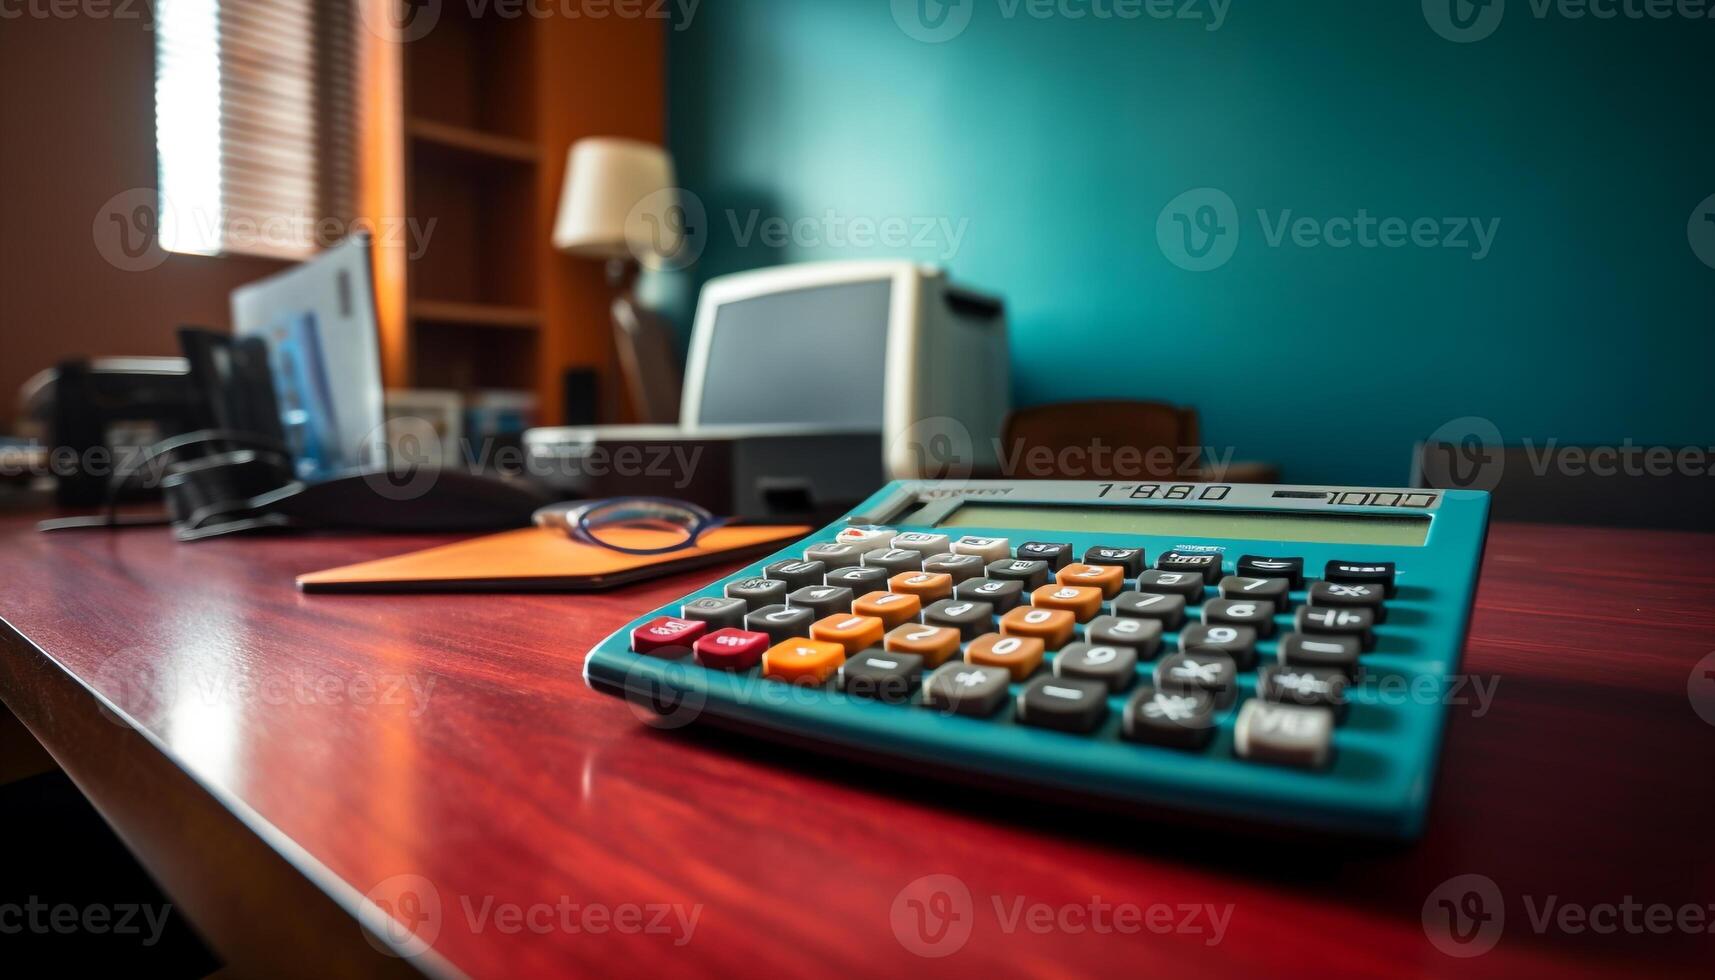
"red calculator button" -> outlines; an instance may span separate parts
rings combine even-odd
[[[662,616],[634,629],[631,638],[631,648],[634,652],[675,657],[683,656],[690,652],[694,641],[706,632],[708,623],[674,617]]]
[[[771,639],[767,634],[732,628],[723,628],[697,639],[693,648],[699,662],[708,668],[728,670],[748,670],[756,665],[764,652],[771,644]]]

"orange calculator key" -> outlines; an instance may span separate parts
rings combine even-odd
[[[1035,607],[1049,609],[1063,609],[1071,612],[1079,622],[1087,622],[1099,613],[1104,599],[1101,588],[1064,585],[1045,585],[1033,591],[1031,601]]]
[[[835,673],[845,660],[845,648],[837,643],[805,638],[790,638],[769,648],[762,656],[763,674],[771,678],[801,684],[818,684],[824,682]]]
[[[1009,671],[1014,681],[1021,681],[1027,678],[1039,668],[1043,660],[1045,650],[1043,641],[1035,637],[1025,636],[1007,636],[991,633],[980,636],[971,642],[966,651],[965,660],[969,664],[999,667]]]
[[[852,613],[881,619],[888,629],[915,621],[920,617],[923,601],[916,595],[873,590],[852,603]]]
[[[958,652],[961,636],[957,628],[907,624],[895,628],[885,636],[884,649],[889,652],[913,654],[922,657],[926,668],[933,668],[941,665]]]
[[[896,593],[916,595],[924,602],[932,602],[952,596],[954,582],[950,574],[915,571],[906,571],[889,578],[889,589]]]
[[[814,622],[810,630],[811,637],[816,640],[839,644],[849,656],[879,645],[882,641],[885,630],[884,621],[875,617],[842,613],[837,613]]]
[[[1058,650],[1072,639],[1076,622],[1074,615],[1070,610],[1038,607],[1018,606],[1007,612],[999,620],[1000,632],[1007,635],[1033,637],[1041,640],[1050,649]]]
[[[1111,599],[1124,589],[1124,567],[1117,565],[1095,565],[1072,563],[1058,570],[1056,580],[1060,585],[1069,586],[1094,587],[1101,589],[1105,599]]]

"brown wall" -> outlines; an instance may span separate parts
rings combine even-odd
[[[84,19],[0,19],[0,430],[10,430],[15,419],[18,387],[34,372],[73,355],[176,354],[175,328],[184,322],[229,329],[228,295],[233,288],[283,267],[273,260],[169,255],[157,268],[134,272],[117,269],[97,250],[94,229],[98,213],[117,193],[156,185],[153,98],[154,36],[145,20]]]

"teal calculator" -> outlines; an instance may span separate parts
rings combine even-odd
[[[1472,491],[1139,482],[927,481],[891,483],[838,522],[751,566],[633,621],[589,652],[584,677],[594,689],[626,697],[665,726],[701,718],[757,730],[792,742],[924,769],[1168,810],[1344,834],[1410,839],[1421,833],[1488,527],[1488,494]]]

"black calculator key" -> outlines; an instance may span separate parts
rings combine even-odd
[[[1234,753],[1244,759],[1312,769],[1324,768],[1332,758],[1335,720],[1331,711],[1325,708],[1280,704],[1252,698],[1241,707],[1234,728]]]
[[[1145,551],[1140,548],[1125,548],[1099,545],[1087,549],[1083,557],[1083,563],[1091,565],[1111,565],[1123,567],[1126,578],[1135,578],[1143,569],[1146,562]]]
[[[812,609],[775,605],[761,608],[750,613],[745,617],[745,629],[766,634],[774,644],[793,638],[807,637],[812,624],[820,617]]]
[[[986,602],[992,605],[996,614],[1003,614],[1021,603],[1024,586],[1021,581],[985,578],[968,579],[954,587],[955,599]]]
[[[1283,578],[1264,578],[1240,575],[1230,575],[1221,579],[1217,587],[1222,598],[1242,600],[1254,599],[1272,602],[1277,610],[1286,610],[1289,600],[1289,581]]]
[[[850,658],[838,669],[837,686],[846,693],[895,704],[906,703],[917,690],[921,679],[923,659],[917,655],[876,650],[869,650]]]
[[[987,717],[999,709],[1006,699],[1011,675],[1009,671],[1000,667],[970,664],[960,661],[954,661],[945,664],[929,676],[923,687],[923,701],[930,707],[957,714]]]
[[[1256,649],[1257,633],[1254,628],[1242,625],[1208,624],[1193,624],[1187,626],[1180,632],[1179,641],[1181,652],[1189,653],[1214,651],[1228,656],[1243,670],[1254,669],[1257,658]]]
[[[849,566],[828,572],[825,579],[827,585],[849,588],[858,596],[874,591],[886,589],[890,574],[885,568]]]
[[[1256,599],[1233,599],[1221,598],[1205,603],[1202,612],[1202,623],[1209,626],[1242,626],[1254,629],[1259,637],[1273,636],[1275,626],[1274,620],[1275,608],[1272,602]]]
[[[1190,692],[1202,692],[1212,698],[1217,707],[1226,707],[1236,699],[1238,666],[1231,656],[1214,649],[1199,649],[1171,655],[1158,662],[1155,671],[1155,687],[1159,690],[1181,693]]]
[[[1308,604],[1314,607],[1324,607],[1367,608],[1375,614],[1377,622],[1385,622],[1384,587],[1374,583],[1352,583],[1319,581],[1311,584],[1307,596]]]
[[[1016,554],[1018,559],[1045,561],[1052,570],[1057,570],[1070,562],[1073,555],[1073,546],[1069,543],[1031,541],[1020,544]]]
[[[1281,666],[1337,670],[1354,681],[1362,675],[1360,658],[1361,642],[1357,637],[1336,635],[1310,635],[1294,632],[1281,637],[1278,647],[1278,658]]]
[[[854,598],[852,590],[842,586],[814,585],[799,589],[789,594],[787,600],[788,606],[807,609],[815,613],[817,619],[840,613],[849,612]]]
[[[806,586],[822,584],[828,568],[823,562],[788,559],[765,566],[764,573],[765,577],[785,582],[789,590],[796,590]]]
[[[1201,691],[1162,691],[1151,685],[1142,685],[1127,702],[1122,717],[1122,735],[1131,740],[1179,748],[1194,749],[1206,746],[1214,735],[1216,706],[1213,698]]]
[[[783,604],[790,589],[785,581],[758,577],[752,577],[729,582],[724,590],[727,597],[744,600],[749,610],[754,610],[768,605]]]
[[[1159,593],[1182,596],[1186,602],[1194,603],[1202,601],[1205,590],[1205,581],[1201,573],[1196,571],[1176,571],[1146,570],[1137,577],[1136,591]]]
[[[1023,559],[1005,559],[989,563],[985,572],[987,578],[1022,582],[1024,590],[1031,591],[1047,583],[1050,569],[1046,561]]]
[[[1376,584],[1382,587],[1386,597],[1391,598],[1396,594],[1395,579],[1396,567],[1394,562],[1358,562],[1328,561],[1324,573],[1324,579],[1333,582]]]
[[[985,563],[980,556],[948,553],[940,553],[931,556],[924,561],[923,572],[948,574],[956,584],[982,577],[985,569]]]
[[[1265,578],[1283,578],[1288,580],[1290,588],[1295,590],[1303,588],[1303,559],[1299,557],[1273,557],[1250,555],[1244,555],[1239,558],[1235,569],[1237,574],[1241,576]]]
[[[826,568],[836,568],[860,564],[863,551],[860,547],[851,544],[831,543],[822,543],[808,547],[804,553],[804,561],[820,561]]]
[[[1164,627],[1160,620],[1116,615],[1103,615],[1095,618],[1085,627],[1085,637],[1090,644],[1123,646],[1131,648],[1141,660],[1154,657],[1159,650]]]
[[[684,603],[681,608],[682,618],[708,623],[710,631],[726,628],[742,628],[749,608],[744,599],[732,598],[703,597]]]
[[[1369,609],[1358,607],[1307,607],[1299,608],[1295,616],[1295,628],[1302,633],[1330,635],[1351,637],[1358,641],[1362,649],[1370,649],[1373,645],[1374,614]]]
[[[1347,676],[1337,670],[1269,665],[1258,672],[1257,687],[1258,696],[1269,702],[1327,708],[1333,711],[1337,720],[1345,715],[1347,704],[1346,692],[1348,685]]]
[[[1220,553],[1168,551],[1158,557],[1156,564],[1158,570],[1168,572],[1196,572],[1202,576],[1206,584],[1212,585],[1220,579],[1222,570]]]
[[[1135,647],[1081,642],[1075,642],[1065,647],[1054,656],[1051,667],[1054,677],[1099,682],[1112,692],[1122,692],[1134,682],[1138,655]]]
[[[922,553],[908,549],[881,548],[865,552],[862,557],[862,564],[867,567],[875,567],[887,570],[890,575],[910,571],[921,571],[924,557]]]
[[[1186,614],[1186,599],[1183,595],[1152,592],[1131,591],[1122,593],[1114,598],[1112,607],[1115,614],[1124,617],[1158,620],[1164,630],[1176,630],[1184,623]]]
[[[994,607],[986,602],[957,599],[942,599],[924,609],[922,620],[925,625],[947,627],[958,630],[962,641],[969,641],[984,633],[992,631],[993,625]]]
[[[1019,692],[1016,699],[1017,720],[1025,724],[1076,733],[1088,733],[1098,727],[1107,716],[1108,685],[1097,681],[1045,676],[1030,681]]]

